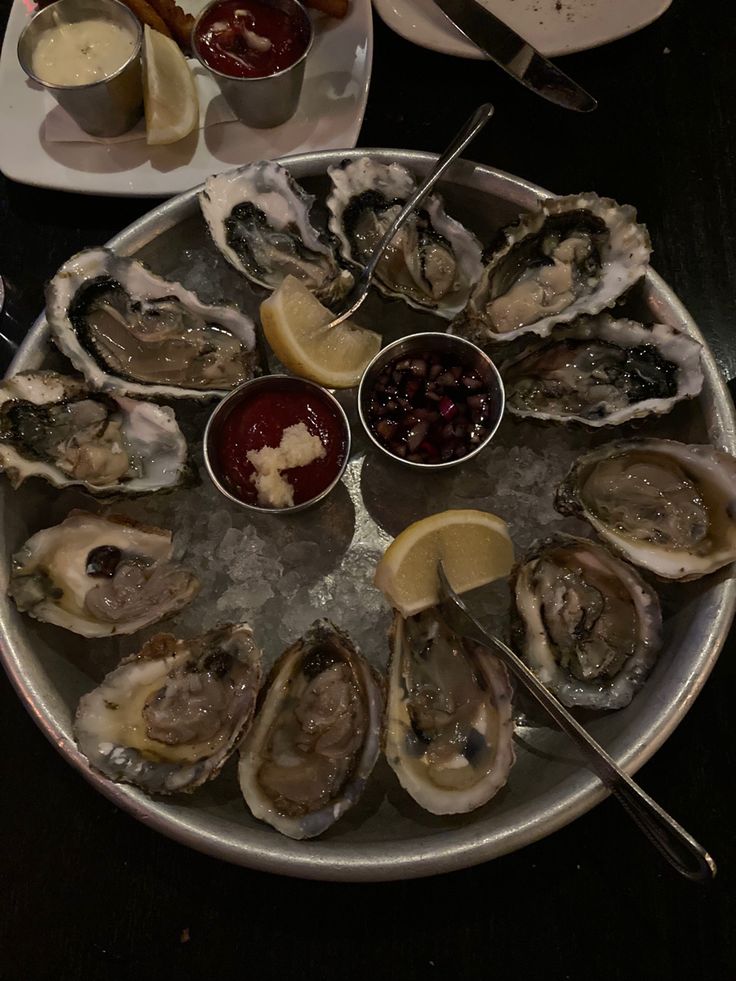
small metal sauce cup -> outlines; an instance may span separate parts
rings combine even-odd
[[[502,379],[494,363],[480,348],[461,337],[444,333],[427,332],[410,335],[396,341],[380,350],[364,371],[358,390],[358,411],[361,422],[372,443],[390,459],[409,467],[426,470],[441,470],[460,465],[473,458],[489,445],[501,421],[505,405],[505,393]],[[486,390],[493,398],[495,414],[486,437],[479,445],[461,458],[433,463],[423,463],[408,460],[394,454],[376,438],[370,427],[367,417],[368,402],[373,388],[385,365],[395,359],[406,356],[423,357],[434,352],[449,354],[456,363],[468,369],[475,369],[486,384]]]
[[[204,462],[209,476],[216,488],[232,502],[249,511],[262,514],[293,514],[314,506],[325,498],[340,482],[348,463],[351,445],[350,425],[344,409],[331,393],[314,382],[283,374],[262,376],[245,382],[223,399],[212,412],[204,431],[203,444]],[[284,508],[271,508],[245,502],[228,490],[219,466],[217,447],[224,424],[233,410],[260,389],[270,389],[282,391],[286,389],[312,391],[317,393],[332,410],[343,431],[344,447],[344,456],[336,476],[326,488],[312,499]]]
[[[222,0],[213,0],[197,17],[192,30],[192,50],[203,67],[213,76],[230,107],[241,122],[256,128],[271,128],[282,124],[294,115],[300,98],[307,57],[312,47],[314,34],[311,21],[304,7],[296,0],[259,0],[264,4],[283,11],[299,19],[307,31],[307,46],[300,58],[287,68],[266,76],[249,78],[230,76],[218,71],[208,63],[199,49],[198,38],[199,26],[204,16]]]
[[[141,24],[129,9],[118,0],[59,0],[38,12],[25,27],[18,41],[17,54],[22,69],[32,80],[47,89],[85,132],[98,137],[113,137],[128,131],[143,115],[141,51],[143,33]],[[60,23],[74,23],[89,19],[105,20],[118,25],[132,34],[135,49],[126,62],[110,76],[86,84],[74,85],[58,85],[50,83],[34,73],[32,65],[33,50],[41,33],[57,24],[56,17]]]

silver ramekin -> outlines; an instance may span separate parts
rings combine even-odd
[[[32,80],[50,92],[61,105],[85,132],[98,137],[113,137],[128,131],[141,118],[143,111],[141,52],[143,33],[141,24],[131,11],[118,0],[58,0],[36,13],[21,33],[17,49],[18,59],[23,70]],[[57,23],[74,23],[86,19],[105,19],[122,27],[131,33],[135,42],[133,53],[117,71],[105,78],[87,84],[66,86],[51,84],[35,74],[32,67],[33,50],[40,34]]]
[[[198,14],[192,29],[192,50],[202,66],[213,76],[230,107],[241,122],[256,128],[272,128],[285,122],[294,115],[300,98],[307,58],[312,46],[314,35],[312,23],[304,7],[296,0],[260,0],[262,2],[295,16],[301,20],[307,31],[307,46],[301,57],[289,67],[268,76],[249,78],[234,77],[222,73],[210,66],[200,52],[198,44],[198,31],[201,19],[222,0],[214,0]]]
[[[494,363],[480,348],[461,337],[445,333],[426,332],[410,335],[396,341],[380,350],[364,371],[358,389],[358,413],[365,431],[375,446],[390,459],[409,467],[422,470],[443,470],[463,464],[483,451],[491,441],[502,419],[505,403],[505,394],[502,379]],[[367,404],[373,387],[385,365],[396,358],[408,355],[420,357],[436,351],[449,354],[463,367],[476,370],[485,382],[494,402],[495,415],[486,438],[470,452],[461,458],[437,463],[420,463],[397,456],[379,442],[371,430],[367,418]]]
[[[262,376],[245,382],[223,399],[212,412],[204,431],[203,444],[204,462],[209,476],[216,488],[232,502],[249,511],[262,514],[289,515],[310,508],[320,502],[339,484],[348,463],[351,446],[351,434],[350,425],[344,409],[331,393],[314,382],[284,374]],[[215,447],[223,425],[232,411],[259,389],[266,389],[270,387],[304,389],[317,392],[334,410],[335,417],[342,426],[344,438],[344,458],[334,479],[320,494],[309,500],[286,508],[269,508],[247,503],[234,495],[227,489],[219,469]]]

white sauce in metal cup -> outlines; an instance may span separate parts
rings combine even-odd
[[[115,23],[96,18],[69,23],[60,22],[44,31],[37,40],[32,57],[32,70],[38,78],[51,85],[85,85],[108,77],[118,71],[134,53],[136,41],[129,31]]]

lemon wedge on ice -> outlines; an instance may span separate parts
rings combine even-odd
[[[293,373],[331,388],[349,388],[357,385],[365,368],[380,349],[382,340],[379,334],[346,321],[334,327],[327,327],[334,315],[295,277],[287,275],[278,288],[260,306],[260,317],[265,336],[277,357]]]
[[[434,605],[439,601],[437,565],[440,560],[450,583],[457,593],[461,593],[509,575],[514,561],[513,545],[505,522],[495,514],[477,510],[461,509],[440,512],[411,524],[392,542],[377,565],[374,582],[396,609],[406,618]]]

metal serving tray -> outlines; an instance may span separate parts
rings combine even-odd
[[[433,874],[479,863],[521,847],[559,829],[598,803],[606,795],[595,777],[579,766],[563,736],[545,727],[525,726],[517,732],[517,761],[507,787],[485,807],[468,815],[439,818],[421,811],[403,792],[385,763],[380,762],[363,800],[321,839],[305,842],[291,841],[251,817],[239,795],[232,761],[220,777],[187,799],[151,799],[133,788],[114,784],[90,770],[73,741],[71,724],[78,697],[114,665],[109,649],[18,614],[6,597],[8,558],[31,533],[62,518],[59,492],[33,480],[15,492],[2,480],[2,582],[0,592],[1,653],[11,679],[34,720],[67,761],[108,798],[141,821],[188,846],[238,864],[288,875],[337,880],[386,880]],[[590,720],[592,733],[626,770],[633,773],[663,744],[693,703],[713,666],[729,629],[736,602],[736,582],[725,571],[695,583],[673,587],[677,601],[665,601],[667,644],[649,681],[626,709]],[[471,227],[483,240],[549,192],[490,168],[459,160],[441,187],[449,212]],[[141,254],[159,272],[174,267],[183,242],[207,247],[194,188],[158,207],[107,243],[122,254]],[[705,443],[736,454],[736,426],[732,404],[713,357],[706,346],[704,356],[705,388],[698,401],[676,410],[667,422],[644,426],[642,431]],[[703,340],[691,317],[659,275],[650,271],[626,310],[647,319],[667,322]],[[324,191],[326,166],[339,162],[349,152],[331,151],[288,158],[289,170],[311,190]],[[11,373],[49,362],[48,329],[43,315],[34,325],[11,366]],[[396,301],[385,305],[389,334],[438,327],[435,319],[415,314]],[[366,150],[384,161],[396,160],[422,175],[436,158],[428,154],[387,150]],[[361,517],[360,469],[372,456],[365,443],[358,442],[350,466],[359,479],[350,486],[357,518]],[[382,640],[373,659],[386,659]],[[493,511],[492,497],[484,504]]]

